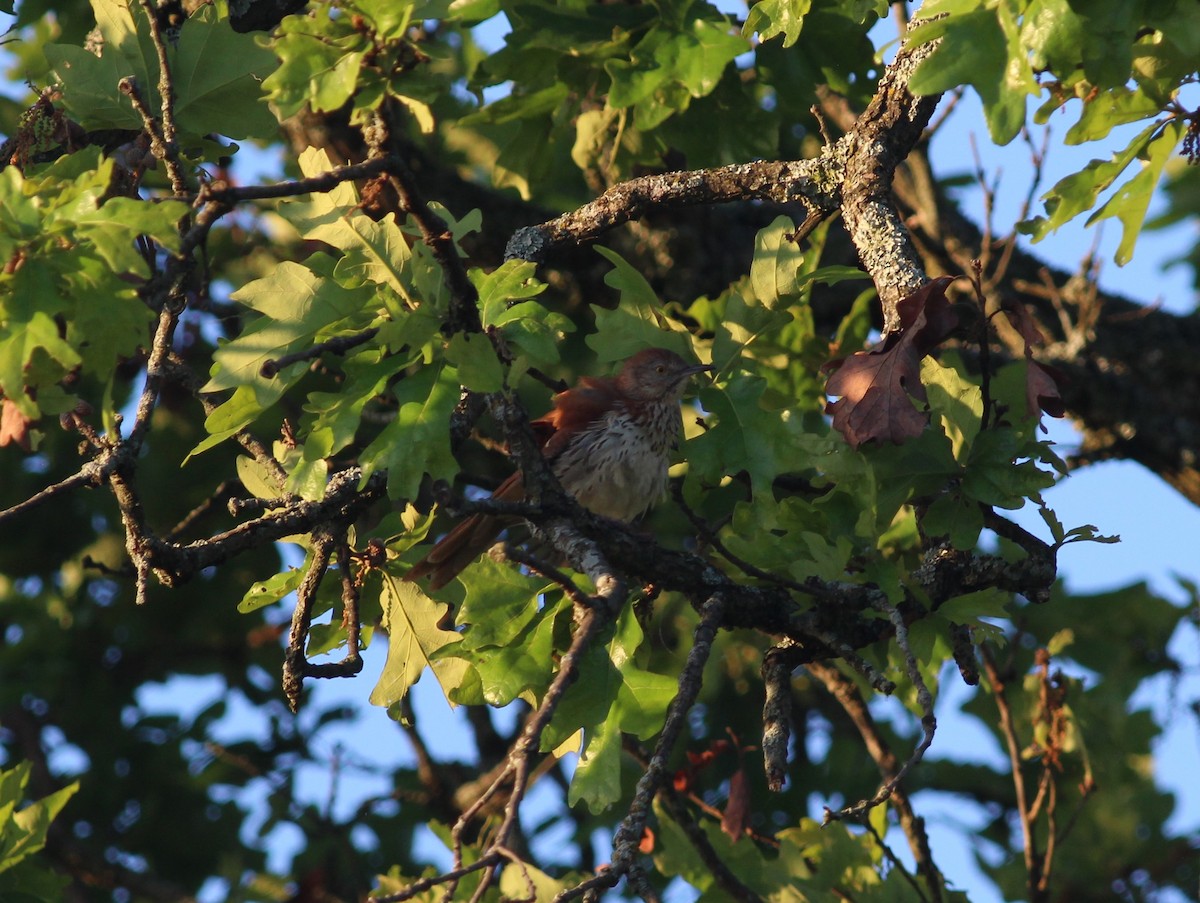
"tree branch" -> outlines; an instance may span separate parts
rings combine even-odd
[[[860,735],[868,753],[874,761],[886,784],[893,784],[892,799],[918,870],[925,880],[930,899],[936,903],[942,899],[942,878],[934,863],[923,819],[916,815],[907,793],[898,781],[900,763],[880,732],[865,700],[855,684],[834,665],[822,663],[810,663],[805,667],[809,672],[841,706]]]
[[[593,240],[612,228],[649,213],[662,210],[749,200],[769,200],[781,203],[798,201],[828,217],[837,206],[837,197],[828,186],[835,183],[834,159],[827,155],[813,160],[735,164],[714,169],[674,172],[631,179],[614,186],[598,198],[571,212],[544,223],[516,230],[508,244],[504,258],[541,262],[557,250]]]
[[[935,51],[940,42],[935,41],[913,48],[903,45],[894,62],[888,67],[870,104],[839,144],[844,143],[841,206],[844,221],[861,260],[875,282],[882,303],[885,335],[900,328],[896,304],[928,280],[909,233],[892,201],[892,181],[895,170],[914,148],[940,99],[940,95],[916,97],[906,87],[917,66]]]

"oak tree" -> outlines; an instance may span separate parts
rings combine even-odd
[[[1116,221],[1119,264],[1134,256],[1154,193],[1165,187],[1170,222],[1198,207],[1200,4],[1173,0],[760,0],[750,3],[511,0],[32,0],[9,4],[12,98],[0,107],[0,589],[6,642],[0,651],[0,895],[6,900],[567,900],[616,888],[640,898],[951,901],[970,894],[946,883],[921,805],[932,793],[953,794],[977,817],[977,864],[1006,899],[1152,899],[1196,889],[1196,850],[1167,826],[1174,802],[1146,766],[1161,728],[1135,696],[1181,668],[1166,646],[1189,614],[1143,585],[1083,596],[1058,582],[1058,553],[1072,543],[1112,541],[1090,524],[1063,523],[1042,493],[1098,460],[1132,459],[1200,503],[1200,323],[1100,289],[1090,265],[1040,259],[1037,242],[1073,220]],[[714,367],[687,404],[668,497],[636,525],[599,518],[561,492],[529,432],[554,392],[653,346]],[[928,156],[960,98],[977,98],[990,142],[1025,144],[1037,166],[1054,144],[1088,145],[1097,159],[1048,186],[1033,183],[1015,221],[972,220],[961,205],[961,172],[938,172]],[[501,544],[442,589],[403,579],[433,540],[470,513],[516,515]],[[365,745],[330,750],[329,735],[360,716],[311,689],[334,679],[393,718],[401,765]],[[965,757],[938,724],[935,702],[947,683],[967,685],[958,715],[988,733],[998,757]],[[386,788],[333,806],[342,775],[363,771]],[[1082,436],[1068,455],[1043,429],[1065,414]],[[412,704],[416,681],[456,709],[435,718]],[[521,503],[487,496],[515,468],[526,474]],[[155,706],[153,696],[197,685],[204,706]],[[287,828],[296,854],[281,865],[265,839]],[[335,789],[315,803],[304,782],[319,768]],[[359,678],[365,656],[387,659],[374,686]],[[1041,513],[1036,531],[1012,519],[1020,508]],[[465,748],[439,742],[450,718]]]

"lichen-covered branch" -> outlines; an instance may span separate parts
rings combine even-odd
[[[508,243],[505,257],[541,262],[560,248],[594,240],[612,228],[653,212],[669,209],[752,200],[770,200],[777,203],[800,202],[827,215],[837,207],[835,162],[833,156],[823,156],[814,160],[741,163],[713,169],[673,172],[636,178],[615,185],[597,199],[553,220],[517,230]]]
[[[941,96],[916,97],[906,88],[916,67],[937,48],[937,41],[914,48],[903,48],[885,73],[870,104],[840,143],[845,142],[841,208],[845,223],[861,261],[874,280],[883,306],[884,335],[900,327],[896,303],[926,282],[926,272],[892,198],[892,174],[917,143]]]

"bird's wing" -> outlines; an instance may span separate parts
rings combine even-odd
[[[617,398],[615,379],[603,377],[583,377],[577,386],[555,395],[552,400],[553,409],[544,416],[533,422],[535,432],[541,439],[541,430],[547,430],[551,433],[543,441],[543,454],[549,460],[553,460],[565,447],[575,433],[586,429],[592,424],[603,418],[613,407]]]

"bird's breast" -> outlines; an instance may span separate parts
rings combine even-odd
[[[625,521],[633,520],[654,504],[665,493],[671,449],[681,427],[679,408],[675,406],[636,411],[615,410],[579,434],[553,462],[553,468],[563,487],[583,505],[597,514]]]

